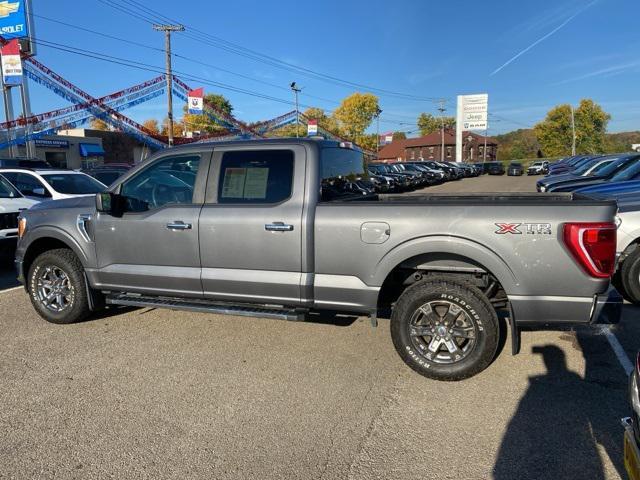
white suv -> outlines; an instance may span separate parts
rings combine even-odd
[[[21,211],[29,208],[38,201],[25,198],[7,179],[0,175],[0,253],[5,253],[5,241],[17,239],[18,217]]]
[[[12,168],[0,168],[0,174],[10,181],[25,197],[37,200],[62,199],[71,197],[92,195],[107,190],[106,186],[92,177],[83,173],[70,170],[38,169]]]

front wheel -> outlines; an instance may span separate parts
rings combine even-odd
[[[38,314],[49,322],[59,324],[67,324],[77,322],[86,318],[90,313],[87,288],[83,273],[83,266],[73,252],[67,249],[55,249],[43,253],[36,257],[29,270],[28,279],[28,284],[31,301]]]
[[[465,379],[482,371],[492,362],[497,350],[499,338],[499,324],[495,311],[487,299],[477,287],[455,280],[438,278],[419,282],[406,289],[395,304],[391,319],[391,334],[394,345],[399,355],[408,366],[425,377],[440,380],[452,381]]]

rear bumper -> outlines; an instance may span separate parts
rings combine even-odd
[[[567,325],[608,324],[618,323],[622,314],[623,298],[612,286],[605,293],[589,297],[537,296],[508,295],[517,325],[528,326],[563,326]]]

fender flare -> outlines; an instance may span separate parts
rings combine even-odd
[[[426,256],[432,254],[448,254],[466,258],[495,276],[501,284],[507,293],[517,291],[519,282],[513,270],[497,253],[485,245],[465,237],[451,235],[447,236],[441,235],[429,235],[409,240],[397,245],[383,256],[376,266],[370,280],[372,285],[382,285],[389,274],[398,266],[414,257]]]
[[[26,255],[33,244],[37,241],[43,238],[53,238],[67,245],[74,253],[78,258],[84,267],[87,267],[90,262],[90,259],[87,254],[76,240],[76,239],[64,230],[58,227],[50,225],[42,225],[36,227],[28,233],[29,237],[29,243],[26,248],[25,255]]]

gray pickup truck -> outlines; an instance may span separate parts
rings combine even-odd
[[[78,198],[41,203],[20,215],[16,263],[18,273],[38,313],[52,323],[78,322],[105,305],[146,306],[299,320],[311,311],[348,312],[369,315],[374,326],[378,315],[390,315],[391,338],[401,358],[418,373],[434,379],[457,380],[479,373],[493,361],[507,324],[511,327],[512,349],[519,350],[520,329],[618,321],[622,299],[610,285],[616,250],[615,202],[568,194],[464,195],[368,195],[344,187],[365,172],[363,155],[346,144],[317,139],[276,139],[185,146],[160,152],[119,179],[108,191],[89,198]]]

